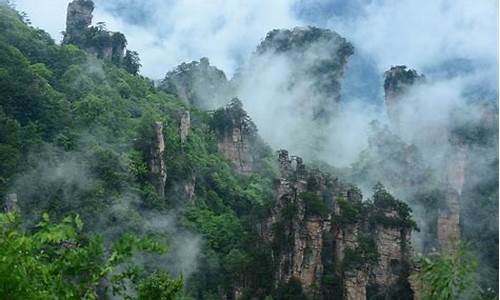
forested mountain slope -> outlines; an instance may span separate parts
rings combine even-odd
[[[0,193],[5,213],[0,215],[0,298],[15,299],[220,299],[413,299],[416,292],[432,294],[437,288],[424,280],[453,259],[463,259],[469,252],[455,251],[425,261],[415,260],[411,236],[419,227],[412,214],[412,204],[424,205],[435,219],[423,223],[430,241],[437,244],[435,223],[442,208],[431,200],[443,191],[431,184],[425,166],[414,167],[419,161],[418,151],[406,145],[386,130],[374,126],[374,139],[357,164],[348,170],[335,169],[326,165],[312,166],[285,150],[271,149],[259,135],[257,127],[237,97],[238,80],[230,81],[206,60],[183,65],[169,73],[160,87],[138,73],[140,63],[136,52],[126,50],[126,37],[91,25],[93,2],[88,0],[74,0],[69,8],[67,30],[62,45],[58,45],[46,32],[29,26],[23,16],[7,5],[0,4]],[[458,263],[460,273],[443,271],[442,281],[453,286],[453,298],[472,291],[479,295],[482,290],[475,284],[475,268],[472,260]],[[326,34],[328,47],[341,46],[342,60],[336,64],[328,59],[333,88],[322,86],[322,94],[334,89],[335,104],[340,101],[339,82],[346,57],[352,52],[351,46],[335,33],[310,28],[302,30]],[[455,129],[460,144],[481,145],[498,133],[487,125]],[[475,184],[464,188],[464,193],[485,198],[484,205],[490,208],[498,175],[494,170],[479,193]],[[493,239],[494,227],[487,232],[468,226],[463,234],[472,241],[478,231]],[[495,261],[495,254],[490,253],[498,243],[493,240],[487,252],[480,252],[482,263]],[[398,200],[379,182],[389,185],[391,191],[401,188],[408,199]],[[365,196],[354,183],[368,185],[374,192]],[[425,182],[425,190],[410,190],[410,182]],[[225,104],[212,111],[202,101],[213,101]],[[192,90],[208,83],[212,85],[207,97],[199,90]],[[395,152],[374,153],[384,148],[386,140]],[[309,71],[323,72],[316,60]],[[324,109],[318,108],[318,115],[327,114],[333,104]],[[268,39],[279,35],[279,31],[272,31]],[[386,164],[394,158],[402,164]],[[483,139],[469,129],[481,131]],[[75,15],[83,21],[77,22],[69,16]],[[496,165],[494,156],[486,164]]]

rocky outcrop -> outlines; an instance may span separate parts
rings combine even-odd
[[[150,151],[150,159],[149,163],[150,171],[150,175],[151,181],[160,197],[163,198],[165,197],[165,185],[167,177],[167,172],[166,165],[164,157],[165,149],[165,141],[163,133],[163,126],[162,122],[155,122],[155,140],[153,146]]]
[[[410,258],[412,254],[411,243],[411,236],[407,228],[390,227],[386,227],[379,225],[375,234],[375,242],[379,256],[378,263],[373,270],[374,281],[377,286],[382,287],[381,290],[386,292],[396,284],[406,266],[409,266]],[[385,212],[386,218],[393,218],[397,215],[396,211]]]
[[[388,116],[396,130],[400,124],[400,117],[402,100],[410,88],[417,84],[425,82],[425,76],[418,74],[414,69],[409,69],[405,66],[394,66],[385,72],[384,86],[385,94],[385,102]]]
[[[456,241],[460,239],[459,217],[460,215],[460,200],[465,180],[465,168],[467,160],[467,148],[465,144],[461,142],[453,141],[458,138],[453,136],[453,124],[449,124],[436,128],[432,128],[433,132],[429,132],[424,136],[428,145],[439,143],[443,144],[443,147],[447,147],[445,161],[441,161],[444,171],[439,177],[443,184],[444,198],[438,210],[437,215],[436,234],[439,245],[443,248],[449,248]],[[408,70],[406,66],[396,66],[385,72],[385,80],[384,84],[387,113],[396,132],[398,131],[400,124],[401,106],[405,104],[403,101],[411,88],[419,84],[425,83],[425,76],[419,74],[414,70]]]
[[[163,81],[160,83],[159,88],[169,93],[177,95],[180,99],[198,108],[205,109],[214,109],[226,104],[228,99],[230,99],[230,92],[231,88],[224,72],[215,67],[210,65],[208,58],[201,58],[200,61],[194,61],[190,63],[183,63],[167,73]]]
[[[401,282],[408,282],[408,272],[399,272],[406,266],[411,255],[410,234],[414,224],[409,218],[409,208],[393,198],[382,188],[376,191],[372,205],[363,205],[361,193],[355,187],[345,184],[328,174],[315,170],[307,170],[300,157],[289,157],[288,152],[282,149],[278,153],[280,176],[277,186],[277,199],[263,232],[263,238],[273,244],[274,278],[274,287],[282,286],[292,281],[298,281],[307,299],[331,299],[333,293],[340,299],[367,299],[369,286],[375,286],[378,294],[387,295],[400,288]],[[338,278],[329,284],[324,278]],[[325,295],[325,290],[333,290],[330,295]]]
[[[299,97],[292,105],[298,107],[308,107],[306,111],[310,110],[312,119],[327,121],[337,112],[340,99],[341,80],[348,57],[353,54],[353,46],[337,33],[331,30],[312,27],[297,27],[290,30],[271,30],[257,48],[253,58],[250,64],[250,68],[272,67],[273,64],[285,59],[289,73],[284,88],[290,90],[307,88],[308,92],[303,98]],[[264,59],[270,66],[266,66],[261,64]],[[258,72],[264,70],[254,70]]]
[[[195,194],[196,180],[196,176],[192,175],[191,176],[191,177],[185,181],[183,186],[184,188],[184,192],[185,198],[187,202],[188,203],[192,204]]]
[[[346,250],[350,251],[358,247],[358,235],[360,224],[361,223],[357,222],[353,224],[334,224],[332,232],[333,234],[335,243],[334,252],[336,264],[335,271],[339,278],[343,278],[343,299],[351,300],[360,299],[366,299],[366,288],[368,284],[368,266],[362,266],[352,270],[345,270],[343,264]],[[340,216],[341,212],[337,204],[335,214]]]
[[[460,221],[460,200],[465,181],[465,168],[467,161],[467,147],[462,144],[460,145],[453,145],[449,151],[446,174],[446,194],[444,203],[438,212],[437,229],[437,235],[439,243],[442,248],[448,249],[454,245],[460,238],[460,229],[459,225]]]
[[[179,130],[180,128],[180,134],[181,144],[185,144],[187,140],[187,136],[188,137],[191,124],[190,117],[190,112],[186,110],[181,113],[180,120],[180,125]]]
[[[279,185],[277,189],[277,202],[273,210],[272,216],[267,225],[269,229],[267,239],[274,241],[274,258],[276,265],[274,277],[276,286],[288,282],[293,278],[298,279],[305,293],[312,298],[319,293],[317,284],[320,280],[323,270],[322,258],[323,244],[323,235],[329,226],[329,221],[320,216],[306,215],[307,206],[301,197],[307,190],[306,173],[301,159],[297,157],[288,158],[288,151],[283,150],[279,151],[279,160],[281,176]],[[289,179],[296,177],[293,181]]]
[[[74,44],[87,51],[94,54],[99,58],[121,65],[125,57],[125,50],[127,43],[125,36],[121,33],[107,31],[104,27],[104,23],[99,23],[98,26],[90,26],[93,18],[92,14],[94,9],[94,2],[91,0],[74,0],[68,4],[66,23],[66,30],[64,34],[63,44]]]
[[[368,278],[367,271],[363,270],[352,272],[346,272],[344,275],[344,299],[349,300],[356,300],[367,299],[367,293],[366,288],[368,284]]]
[[[67,44],[73,41],[79,41],[83,40],[86,33],[92,22],[93,16],[94,4],[92,0],[74,0],[68,4],[66,22],[66,30],[63,43]]]
[[[223,154],[226,159],[230,161],[235,168],[239,171],[244,172],[248,172],[252,171],[253,167],[253,157],[251,154],[251,146],[246,139],[239,126],[235,125],[233,129],[231,134],[224,137],[221,143],[219,143],[219,149]]]
[[[260,142],[257,136],[257,130],[255,125],[244,110],[241,101],[235,97],[228,106],[217,110],[212,114],[211,127],[217,135],[219,140],[218,146],[225,159],[229,161],[236,170],[240,172],[245,173],[253,171],[256,158],[257,147],[260,147]]]
[[[247,63],[243,65],[231,81],[238,97],[250,103],[261,103],[252,107],[251,114],[258,116],[256,122],[262,132],[262,137],[276,148],[281,147],[288,148],[301,154],[307,159],[314,159],[321,155],[326,155],[329,126],[340,112],[342,79],[347,60],[354,51],[351,44],[334,31],[312,27],[297,27],[292,29],[282,29],[269,31],[264,40],[259,44]],[[304,130],[304,128],[315,128],[315,130]]]

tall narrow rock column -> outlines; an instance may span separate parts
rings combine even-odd
[[[79,44],[88,27],[91,25],[93,16],[94,5],[93,1],[89,0],[74,0],[68,4],[67,12],[66,25],[66,31],[64,35],[63,43],[68,44],[72,43]]]
[[[402,103],[409,89],[417,84],[425,82],[425,76],[417,73],[414,69],[409,69],[405,66],[394,66],[384,73],[384,80],[385,102],[388,116],[393,126],[392,128],[397,132],[399,130],[401,109]]]
[[[180,117],[179,131],[180,137],[181,145],[186,145],[188,137],[191,125],[190,114],[191,113],[187,110],[181,112]],[[196,179],[196,175],[193,173],[191,173],[188,179],[185,180],[183,185],[185,197],[188,203],[192,203],[195,193]]]
[[[181,144],[185,144],[187,140],[188,134],[189,136],[190,124],[191,124],[190,119],[190,112],[186,110],[181,113],[180,126],[180,134]]]
[[[154,130],[155,130],[155,143],[151,149],[150,158],[151,156],[150,165],[150,172],[151,180],[158,194],[163,199],[165,195],[165,185],[167,177],[166,166],[164,158],[165,146],[163,131],[163,124],[160,122],[156,122]]]
[[[440,208],[438,213],[437,234],[440,246],[445,249],[449,249],[453,246],[454,242],[460,239],[459,217],[460,213],[460,199],[465,180],[465,168],[467,156],[467,149],[465,145],[454,145],[450,151],[450,154],[448,158],[446,174],[446,193],[444,207]]]

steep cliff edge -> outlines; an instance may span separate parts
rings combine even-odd
[[[82,41],[86,32],[92,23],[93,16],[94,4],[92,0],[74,0],[68,4],[66,20],[66,31],[64,35],[63,43],[67,44]]]
[[[403,105],[404,96],[408,93],[409,89],[417,85],[425,82],[425,76],[417,73],[414,69],[409,69],[405,66],[393,66],[384,73],[384,80],[385,102],[388,116],[394,127],[397,129],[400,121],[401,105]]]
[[[132,75],[75,47],[53,43],[46,34],[23,23],[24,17],[0,5],[1,24],[6,30],[0,31],[1,88],[0,137],[0,198],[7,211],[19,211],[27,221],[21,237],[37,224],[43,212],[48,212],[52,221],[62,220],[67,215],[80,215],[89,233],[95,232],[111,242],[122,233],[136,233],[140,237],[157,237],[168,242],[170,252],[161,257],[146,255],[139,260],[149,271],[151,266],[164,268],[174,276],[183,275],[186,294],[178,297],[197,299],[318,299],[411,299],[412,293],[407,278],[412,268],[408,260],[411,255],[410,237],[413,233],[409,210],[379,185],[367,200],[357,188],[336,178],[340,170],[316,162],[321,171],[306,166],[301,158],[280,151],[275,160],[269,150],[264,159],[253,122],[237,103],[216,111],[202,111],[184,103],[173,95],[158,91],[147,78]],[[498,207],[498,192],[489,192],[498,187],[498,151],[471,152],[485,146],[467,139],[484,139],[498,144],[497,119],[491,121],[495,131],[478,131],[478,126],[468,126],[467,133],[453,134],[456,154],[449,155],[450,168],[440,168],[444,183],[438,180],[440,187],[448,186],[460,202],[460,212],[467,204],[469,216],[460,215],[462,237],[468,236],[476,248],[483,248],[482,275],[494,281],[498,257],[497,225],[493,223]],[[414,147],[398,140],[396,135],[387,135],[382,139],[372,138],[378,150],[374,171],[389,170],[380,180],[398,178],[387,190],[394,192],[394,186],[420,188],[420,177],[430,178],[418,159]],[[290,101],[292,114],[282,110],[272,111],[271,128],[281,136],[306,144],[296,133],[305,123],[294,122],[306,103]],[[303,94],[284,93],[279,97],[266,98],[267,86],[251,84],[252,92],[261,92],[262,103],[271,104],[270,98],[280,105],[290,100],[307,100],[311,85]],[[78,29],[85,35],[91,21],[91,8],[74,7],[73,37]],[[443,197],[431,197],[425,204],[434,211],[445,210],[436,199],[447,199]],[[287,80],[284,72],[271,74],[274,78],[297,84],[293,91],[300,91],[302,80]],[[45,284],[53,281],[51,276],[34,285],[21,277],[28,288],[34,287],[42,293]],[[288,59],[287,47],[293,39],[285,39],[283,57],[267,50],[263,56]],[[291,122],[284,122],[286,129],[275,128],[284,115],[291,115]],[[301,131],[308,135],[321,131],[308,128]],[[375,174],[362,171],[354,175],[370,177]],[[424,215],[435,222],[433,231],[437,234],[435,215]],[[327,62],[324,72],[338,72],[337,66],[330,70]],[[465,232],[463,222],[474,222]],[[363,187],[363,191],[375,184],[378,179]],[[466,156],[461,151],[461,145],[467,145]],[[102,65],[98,72],[87,70]],[[450,224],[454,227],[458,220],[451,219]],[[265,111],[272,105],[263,105]]]
[[[341,80],[347,60],[353,53],[353,46],[342,37],[334,31],[312,27],[297,27],[292,29],[274,30],[270,31],[258,46],[250,62],[247,70],[243,70],[241,75],[243,78],[249,74],[265,73],[266,69],[276,67],[281,70],[282,76],[287,76],[283,87],[296,94],[300,88],[307,90],[307,94],[294,100],[293,106],[304,107],[306,115],[314,120],[327,121],[335,115],[338,111],[340,99]],[[286,61],[286,67],[280,66],[280,61]]]
[[[404,204],[396,200],[382,186],[376,187],[373,201],[362,202],[362,195],[356,187],[342,183],[335,177],[316,170],[307,170],[299,157],[289,157],[288,152],[282,149],[278,155],[281,176],[277,185],[277,199],[265,227],[263,238],[270,241],[273,246],[274,284],[276,288],[298,283],[307,299],[364,299],[377,295],[384,295],[392,299],[411,299],[412,292],[408,282],[411,252],[410,239],[411,232],[416,226],[410,219],[410,209]],[[396,298],[396,295],[408,295],[403,298]]]
[[[202,109],[214,109],[226,104],[226,102],[230,97],[230,84],[223,71],[210,64],[208,58],[202,58],[198,61],[194,61],[189,63],[183,63],[167,73],[165,77],[160,84],[159,88],[165,91],[176,95],[185,102]]]
[[[150,150],[149,161],[150,175],[150,179],[158,194],[162,200],[165,196],[165,185],[167,177],[167,172],[165,160],[164,156],[165,150],[165,140],[163,132],[163,126],[162,122],[156,122],[154,129],[154,142]]]
[[[240,172],[251,172],[255,166],[255,162],[259,156],[259,148],[264,147],[257,134],[257,128],[243,108],[241,101],[235,97],[227,106],[216,110],[213,114],[210,125],[212,129],[218,136],[218,145],[219,149],[225,158],[230,161],[234,168]]]
[[[467,147],[464,143],[455,141],[452,136],[453,124],[451,123],[439,128],[435,128],[433,133],[421,134],[427,139],[427,143],[435,142],[440,143],[446,148],[446,159],[442,163],[444,171],[438,174],[440,182],[443,182],[444,199],[439,207],[437,212],[436,235],[439,245],[443,248],[447,248],[460,238],[460,201],[465,179],[465,169],[467,158]],[[384,85],[387,113],[392,123],[392,127],[397,133],[399,130],[402,107],[405,105],[411,89],[421,84],[425,84],[425,76],[419,74],[414,70],[407,70],[407,66],[396,66],[385,72],[385,78]],[[448,118],[452,116],[444,116]]]
[[[137,73],[140,66],[137,52],[126,50],[127,41],[124,35],[119,32],[113,32],[106,30],[104,22],[98,23],[97,26],[91,26],[93,18],[94,2],[91,0],[74,0],[68,4],[66,22],[66,30],[64,33],[63,44],[73,44],[95,55],[101,59],[112,62],[117,65],[125,67],[131,73]]]

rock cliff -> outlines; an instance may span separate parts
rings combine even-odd
[[[74,0],[68,4],[66,22],[66,30],[63,43],[70,43],[74,41],[79,41],[83,40],[85,34],[88,29],[92,23],[93,16],[94,4],[92,0]]]
[[[437,235],[439,243],[441,247],[448,248],[460,239],[460,200],[465,181],[465,168],[467,161],[467,147],[464,145],[453,145],[449,151],[446,174],[446,194],[444,206],[439,209],[437,225]]]
[[[106,31],[104,23],[100,23],[96,26],[91,26],[93,17],[94,3],[92,0],[74,0],[68,4],[66,23],[66,30],[64,34],[63,44],[74,44],[87,51],[94,54],[99,58],[119,64],[122,63],[125,57],[125,50],[127,43],[125,36],[122,33]]]
[[[389,297],[396,294],[402,289],[411,295],[408,279],[409,272],[401,271],[409,267],[408,259],[411,255],[410,236],[414,224],[410,219],[410,208],[393,198],[381,187],[375,192],[373,202],[362,202],[362,196],[358,189],[353,186],[342,183],[335,177],[317,170],[307,170],[300,157],[289,157],[288,152],[282,149],[278,153],[280,176],[277,186],[277,198],[262,236],[273,244],[274,284],[275,288],[297,281],[308,299],[366,299],[371,296],[382,295]]]
[[[186,111],[181,112],[180,121],[180,127],[179,125],[180,134],[181,144],[185,144],[187,140],[189,133],[189,132],[191,125],[190,116],[190,112],[186,110]]]
[[[183,63],[171,71],[166,74],[166,76],[160,84],[159,88],[165,91],[176,95],[181,99],[190,104],[202,109],[214,109],[226,104],[226,102],[229,98],[231,88],[224,72],[211,65],[207,58],[201,58],[200,61],[194,61],[190,63]]]
[[[249,67],[251,69],[255,67],[260,68],[262,60],[272,64],[282,59],[286,60],[289,77],[286,81],[287,89],[292,90],[296,87],[301,89],[307,87],[307,99],[300,97],[294,105],[298,107],[303,106],[310,106],[312,113],[311,118],[326,121],[337,112],[340,99],[341,80],[348,57],[353,54],[353,46],[342,37],[334,31],[312,27],[297,27],[291,30],[271,30],[257,48]]]
[[[452,124],[448,124],[439,128],[433,128],[434,132],[426,135],[427,143],[440,143],[444,145],[448,145],[446,151],[446,160],[442,162],[444,172],[440,173],[438,178],[443,184],[444,198],[437,212],[436,231],[436,235],[439,245],[444,248],[447,248],[460,238],[460,199],[465,180],[465,167],[467,159],[467,147],[463,142],[452,141],[453,137],[452,133],[453,129]],[[384,85],[387,113],[391,121],[393,128],[397,133],[400,125],[401,106],[405,104],[404,101],[411,88],[419,84],[425,84],[425,76],[419,74],[414,70],[407,70],[407,66],[396,66],[385,72],[385,80]]]
[[[394,66],[385,72],[384,88],[385,94],[385,102],[388,116],[395,128],[399,127],[400,110],[400,106],[403,98],[411,87],[421,83],[425,82],[425,76],[418,74],[414,69],[409,69],[405,66]]]
[[[156,122],[154,130],[155,130],[155,140],[153,146],[150,150],[150,158],[149,162],[150,174],[151,181],[160,197],[163,198],[165,197],[165,185],[167,177],[167,172],[166,165],[164,157],[165,149],[165,141],[163,131],[163,124],[160,122]]]
[[[218,145],[219,149],[223,155],[233,166],[237,170],[244,173],[251,172],[254,168],[254,163],[258,154],[258,148],[261,147],[259,139],[257,135],[257,130],[255,125],[245,111],[240,100],[235,98],[225,107],[217,110],[212,114],[211,127],[216,133],[219,140]]]

